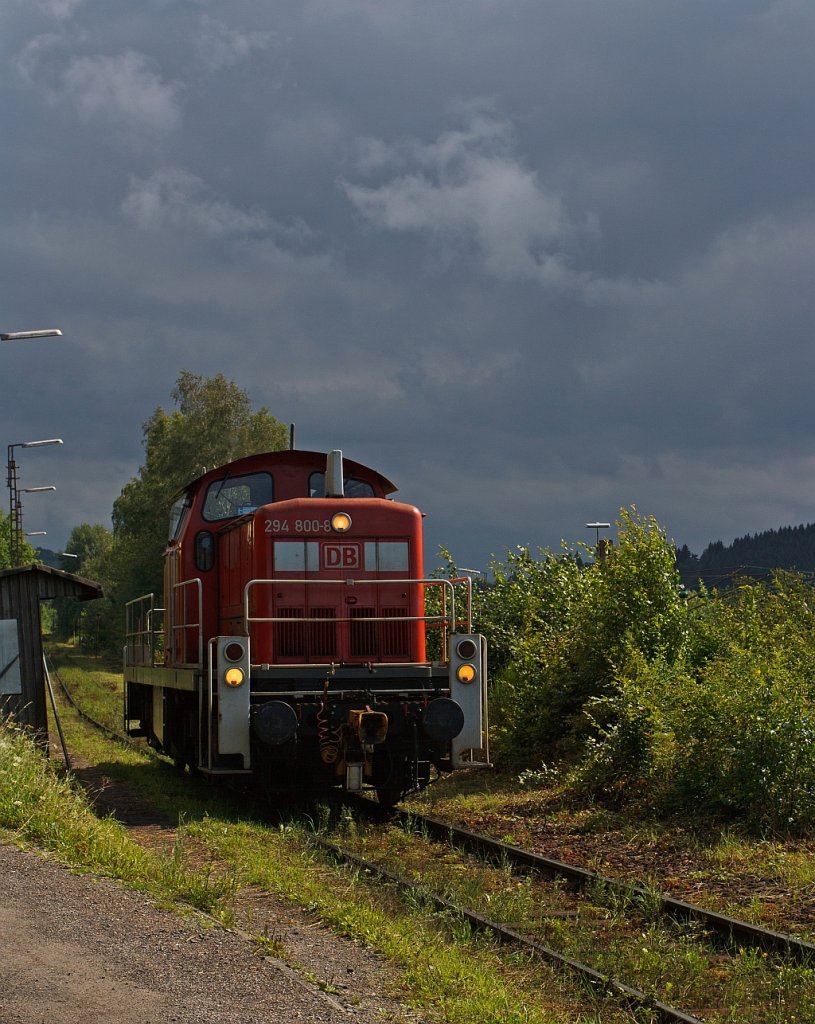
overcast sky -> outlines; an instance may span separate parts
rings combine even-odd
[[[4,444],[62,436],[64,446],[18,452],[21,486],[57,484],[57,494],[26,496],[24,527],[49,531],[43,544],[59,550],[78,522],[108,522],[113,501],[142,460],[142,424],[169,396],[180,370],[228,376],[284,422],[297,422],[298,447],[343,452],[392,478],[402,498],[425,510],[431,565],[437,544],[449,545],[461,564],[478,566],[516,544],[549,545],[594,536],[583,525],[631,504],[659,519],[674,539],[700,552],[708,541],[815,519],[815,300],[815,2],[807,0],[169,0],[4,0],[0,12],[3,156],[0,165],[0,330],[60,326],[65,338],[0,346],[0,435]]]

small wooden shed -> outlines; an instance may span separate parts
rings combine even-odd
[[[0,720],[12,716],[16,721],[33,729],[41,739],[47,740],[47,708],[44,678],[40,602],[48,599],[66,597],[81,600],[91,600],[102,596],[101,585],[72,574],[41,564],[35,564],[0,571]]]

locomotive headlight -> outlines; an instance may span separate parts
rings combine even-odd
[[[243,643],[236,641],[228,642],[224,647],[223,652],[225,658],[232,662],[240,661],[244,657],[245,649]]]
[[[237,667],[231,667],[224,673],[224,680],[227,685],[231,687],[238,687],[243,683],[245,678],[243,670]]]
[[[350,515],[343,512],[337,512],[331,518],[331,526],[334,531],[340,533],[345,533],[351,528],[352,522]]]
[[[468,684],[473,682],[477,675],[477,671],[474,665],[467,663],[465,663],[458,666],[456,670],[456,677],[458,681],[464,684]]]
[[[456,654],[462,659],[469,660],[475,658],[478,650],[475,642],[470,638],[464,638],[456,642]]]

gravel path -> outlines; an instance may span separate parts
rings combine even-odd
[[[360,946],[335,936],[307,914],[263,895],[266,928],[284,948],[286,959],[301,969],[264,955],[242,934],[221,929],[195,913],[185,917],[159,909],[146,897],[100,877],[76,875],[42,856],[0,844],[0,1021],[4,1024],[284,1024],[291,1022],[380,1024],[384,1021],[423,1022],[427,1019],[409,1011],[393,996],[399,982],[389,965]],[[313,979],[319,979],[331,993],[323,991]]]

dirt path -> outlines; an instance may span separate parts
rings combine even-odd
[[[0,1024],[244,1024],[287,1024],[291,1022],[378,1024],[389,1021],[410,1024],[429,1024],[429,1020],[401,1003],[398,970],[363,946],[335,935],[314,915],[262,891],[241,889],[234,908],[238,928],[228,931],[193,911],[185,916],[157,908],[149,898],[96,875],[77,875],[41,854],[0,843]],[[170,852],[177,830],[142,798],[84,762],[74,766],[100,814],[115,814],[138,843]],[[241,927],[273,938],[280,956],[269,956]]]
[[[331,995],[280,960],[260,955],[256,946],[237,933],[223,930],[195,914],[184,918],[157,908],[147,898],[99,877],[77,875],[37,854],[0,844],[0,1020],[5,1024],[244,1024],[303,1022],[372,1024],[389,1020],[420,1021],[384,990],[395,981],[387,965],[362,948],[331,935],[304,914],[268,905],[276,934],[295,960],[298,948],[319,967],[318,979],[334,975]]]

